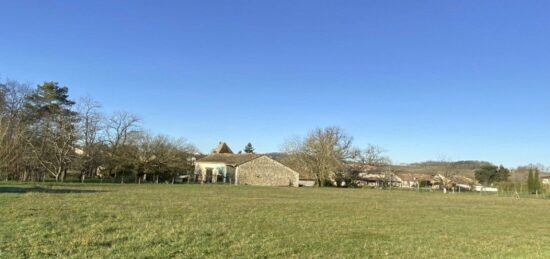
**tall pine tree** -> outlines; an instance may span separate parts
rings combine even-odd
[[[251,143],[249,143],[245,146],[244,151],[244,152],[249,154],[254,153],[254,149]]]
[[[540,192],[541,186],[540,180],[539,171],[540,170],[536,169],[533,178],[534,192],[536,193]]]
[[[528,188],[528,192],[530,193],[534,192],[535,188],[534,177],[533,170],[531,169],[529,169],[528,179],[527,182]]]
[[[73,154],[78,132],[77,131],[78,114],[71,109],[75,103],[69,99],[68,91],[68,87],[60,87],[57,82],[46,82],[37,87],[32,93],[27,96],[25,104],[26,116],[30,126],[27,143],[29,144],[36,160],[42,167],[46,171],[50,173],[56,180],[63,179],[71,161]]]

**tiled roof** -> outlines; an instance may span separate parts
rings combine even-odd
[[[199,162],[215,162],[224,163],[228,165],[236,166],[252,160],[261,156],[262,155],[254,154],[219,154],[215,153],[207,156],[196,161]]]

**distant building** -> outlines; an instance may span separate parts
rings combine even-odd
[[[541,176],[540,179],[542,184],[549,185],[550,185],[550,176]]]
[[[315,186],[317,182],[316,179],[300,178],[299,181],[299,186],[302,187],[313,187]]]
[[[402,180],[401,185],[401,187],[406,188],[430,187],[433,185],[432,176],[428,174],[414,173],[404,173],[399,175],[399,176]]]
[[[478,192],[498,192],[498,189],[493,187],[487,187],[479,185],[478,185],[474,187],[474,190]]]
[[[359,173],[357,181],[358,186],[383,187],[401,187],[402,182],[401,178],[393,173],[389,172],[383,172],[381,173]]]
[[[202,183],[223,183],[245,185],[274,186],[288,186],[299,187],[299,175],[296,171],[265,155],[257,154],[234,154],[226,143],[220,142],[217,148],[213,150],[211,154],[203,158],[197,160],[195,164],[195,180]]]

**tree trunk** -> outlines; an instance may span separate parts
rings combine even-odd
[[[318,187],[322,187],[323,186],[321,176],[318,172],[316,176],[317,177],[317,181]]]
[[[59,174],[61,178],[61,182],[65,182],[64,181],[66,177],[67,169],[62,167],[60,167],[58,171],[58,175]]]
[[[112,179],[113,184],[116,180],[116,172],[115,170],[114,175]],[[109,170],[109,176],[110,178],[112,174],[113,175],[112,171],[114,170],[111,168]]]
[[[29,171],[25,170],[24,169],[23,174],[21,178],[21,181],[25,181],[23,182],[27,181],[28,176],[28,172]]]

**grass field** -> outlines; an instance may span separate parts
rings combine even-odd
[[[464,194],[418,193],[410,191],[391,191],[363,189],[271,188],[243,186],[202,185],[57,185],[50,188],[36,188],[31,185],[0,184],[0,258],[87,257],[132,258],[197,257],[420,257],[496,257],[550,257],[550,200],[538,199],[520,199]]]

